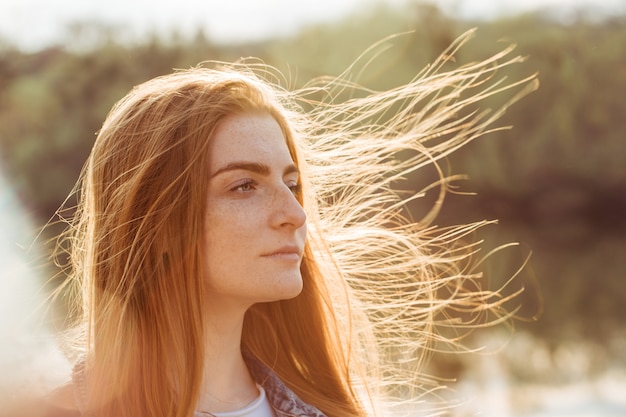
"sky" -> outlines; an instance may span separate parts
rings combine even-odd
[[[304,25],[341,18],[369,4],[380,2],[401,4],[409,0],[177,0],[171,1],[131,0],[0,0],[0,38],[25,50],[36,50],[51,44],[60,43],[68,37],[67,24],[74,22],[89,22],[100,21],[111,25],[129,36],[136,38],[150,32],[170,33],[174,28],[183,34],[194,33],[200,26],[212,40],[219,42],[258,40],[292,33]],[[469,18],[486,18],[544,7],[551,7],[565,18],[581,7],[590,7],[603,14],[626,13],[626,0],[431,0],[443,9]]]

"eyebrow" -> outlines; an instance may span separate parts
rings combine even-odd
[[[239,170],[243,170],[253,172],[263,176],[268,176],[271,170],[268,165],[256,162],[238,161],[234,161],[219,169],[214,173],[212,174],[211,179],[223,173],[231,171]],[[293,173],[299,173],[299,169],[293,164],[289,164],[283,171],[283,175],[287,175]]]

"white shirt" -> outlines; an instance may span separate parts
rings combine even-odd
[[[200,412],[196,413],[197,416],[207,415],[217,417],[276,417],[267,397],[265,391],[261,385],[257,385],[260,395],[250,403],[244,407],[238,410],[226,412],[212,412],[208,413]]]

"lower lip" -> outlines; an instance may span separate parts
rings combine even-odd
[[[276,253],[274,254],[266,255],[262,256],[265,258],[277,260],[288,261],[300,261],[300,255],[296,253]]]

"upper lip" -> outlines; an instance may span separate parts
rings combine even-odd
[[[295,253],[299,255],[297,256],[302,256],[302,249],[295,245],[288,245],[276,249],[270,252],[264,254],[261,256],[270,256],[280,254]]]

